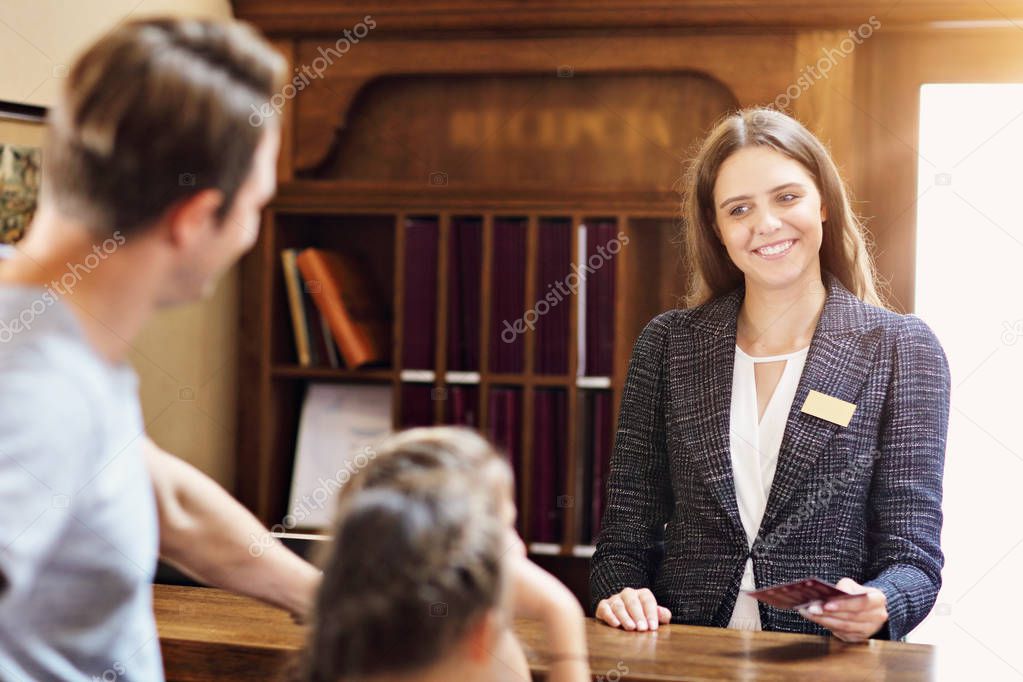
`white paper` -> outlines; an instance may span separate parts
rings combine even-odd
[[[390,386],[341,384],[311,384],[308,389],[302,410],[297,443],[288,512],[282,523],[287,530],[329,527],[334,515],[338,492],[376,455],[372,448],[392,432],[392,390]]]

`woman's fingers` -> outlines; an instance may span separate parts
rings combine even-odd
[[[611,599],[611,607],[614,614],[620,622],[623,629],[628,630],[635,630],[637,626],[630,614],[621,596],[617,595]]]
[[[647,627],[651,630],[657,630],[659,622],[658,606],[655,597],[649,589],[644,588],[638,591],[638,596],[643,608],[643,612]]]
[[[634,622],[635,628],[640,631],[646,631],[648,628],[644,606],[640,597],[640,591],[631,588],[627,588],[621,592],[622,599],[628,611],[629,616]]]
[[[830,624],[836,623],[840,624],[851,625],[857,624],[863,622],[863,617],[841,617],[830,614],[822,614],[804,609],[800,610],[800,614],[806,618],[826,627],[830,627]]]
[[[850,598],[844,598],[828,602],[821,605],[821,609],[824,614],[834,616],[840,618],[855,618],[859,614],[866,612],[875,611],[884,607],[882,601],[873,595],[869,593]]]
[[[607,598],[599,602],[595,612],[595,617],[600,620],[613,627],[620,627],[621,621],[615,616]]]
[[[853,643],[867,640],[872,633],[870,626],[865,625],[859,622],[853,622],[836,619],[825,616],[805,616],[810,620],[831,631],[835,636],[844,641]]]
[[[844,641],[854,643],[865,641],[878,631],[887,619],[887,610],[882,606],[857,612],[846,612],[840,615],[822,610],[820,603],[816,602],[809,607],[800,608],[799,612],[803,617],[831,631],[835,636]]]
[[[666,608],[658,605],[652,591],[646,588],[639,589],[627,588],[619,593],[599,602],[595,612],[595,618],[613,627],[620,627],[629,631],[645,631],[658,629],[659,624],[669,624],[671,619],[671,612]]]
[[[858,594],[867,592],[870,589],[858,583],[854,580],[848,577],[843,577],[838,581],[836,585],[838,588],[851,594]]]

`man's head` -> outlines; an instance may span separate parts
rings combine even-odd
[[[139,240],[156,240],[165,250],[165,283],[160,292],[160,304],[195,299],[257,239],[260,209],[272,195],[276,185],[275,167],[280,133],[273,120],[256,128],[248,121],[252,108],[266,102],[281,85],[287,67],[283,58],[251,28],[238,22],[161,19],[128,23],[107,34],[79,57],[67,77],[61,96],[50,113],[44,157],[42,201],[68,217],[89,226],[101,240],[119,230],[128,245]]]

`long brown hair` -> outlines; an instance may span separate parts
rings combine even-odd
[[[813,178],[826,211],[820,257],[822,271],[831,273],[851,292],[865,302],[880,306],[884,303],[876,288],[874,266],[866,244],[863,225],[852,209],[846,187],[830,155],[820,141],[797,120],[779,111],[768,108],[750,108],[726,116],[708,134],[690,165],[684,183],[682,210],[686,259],[691,277],[685,301],[687,306],[695,306],[732,291],[744,282],[743,274],[730,258],[717,232],[713,191],[721,165],[733,154],[745,147],[764,146],[779,152],[801,164]]]
[[[341,493],[332,546],[324,564],[324,575],[316,603],[314,622],[306,653],[304,679],[313,682],[334,682],[388,674],[413,674],[444,658],[480,618],[499,605],[505,587],[501,559],[504,552],[506,523],[500,516],[501,497],[495,489],[511,482],[511,471],[486,440],[468,429],[439,427],[408,430],[380,444],[367,467],[356,475]]]

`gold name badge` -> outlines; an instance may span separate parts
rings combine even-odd
[[[847,428],[857,406],[854,404],[816,391],[811,389],[801,409],[802,412]]]

